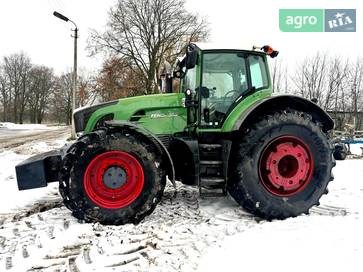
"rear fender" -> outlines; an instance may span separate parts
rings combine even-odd
[[[316,104],[304,98],[298,96],[290,95],[278,95],[276,96],[270,96],[263,99],[257,101],[253,104],[246,110],[242,112],[237,120],[234,124],[233,129],[234,131],[239,130],[249,123],[254,121],[257,117],[265,115],[265,114],[281,110],[289,109],[293,109],[307,113],[312,116],[313,120],[317,121],[322,124],[324,132],[328,132],[334,128],[334,122],[330,116],[320,107]]]

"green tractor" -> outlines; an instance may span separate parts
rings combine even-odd
[[[89,222],[99,222],[103,224],[116,224],[137,223],[152,212],[162,197],[167,180],[174,184],[176,180],[191,186],[198,186],[201,197],[213,197],[224,196],[228,193],[245,209],[258,216],[270,220],[294,217],[307,212],[314,205],[318,205],[322,195],[327,193],[327,185],[333,178],[331,172],[335,164],[332,154],[333,149],[327,133],[334,128],[334,122],[321,108],[311,101],[292,95],[273,95],[266,56],[275,57],[279,53],[268,46],[248,50],[208,48],[198,44],[189,44],[184,57],[178,61],[172,75],[166,78],[169,93],[126,98],[81,109],[74,113],[75,129],[79,137],[72,145],[33,157],[16,166],[18,188],[22,190],[47,186],[51,182],[59,182],[59,189],[65,204],[76,218]],[[173,78],[180,78],[180,91],[173,94],[171,88]]]

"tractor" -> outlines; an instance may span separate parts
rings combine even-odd
[[[327,185],[333,178],[331,173],[335,163],[332,155],[333,147],[329,139],[329,132],[334,126],[333,120],[315,103],[297,96],[273,93],[268,64],[268,57],[276,57],[278,53],[269,46],[253,47],[248,49],[216,48],[207,44],[189,43],[183,57],[178,60],[170,76],[163,77],[168,81],[165,93],[125,98],[76,110],[73,115],[78,138],[75,142],[60,149],[34,156],[16,166],[18,189],[23,190],[44,187],[51,182],[59,182],[59,190],[65,205],[75,217],[85,222],[95,222],[118,225],[129,223],[136,224],[153,212],[162,197],[167,182],[198,186],[201,198],[211,198],[229,195],[247,211],[266,220],[283,219],[308,213],[311,207],[319,204],[319,198],[328,192]],[[180,81],[180,90],[176,92],[172,90],[172,80]]]

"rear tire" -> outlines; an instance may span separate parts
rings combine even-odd
[[[282,219],[297,216],[303,213],[307,213],[313,205],[319,205],[319,199],[323,194],[328,192],[326,188],[332,178],[331,171],[335,163],[332,156],[332,149],[326,135],[318,124],[308,115],[301,112],[286,110],[265,117],[249,127],[232,158],[231,171],[228,182],[228,192],[240,205],[255,215],[269,220],[274,219]]]
[[[128,133],[97,131],[80,139],[69,151],[65,159],[60,190],[66,206],[72,211],[72,215],[79,219],[88,222],[99,222],[103,224],[119,225],[129,223],[137,223],[152,212],[160,201],[165,187],[166,179],[164,173],[160,167],[160,159],[155,152],[148,147],[136,136]]]

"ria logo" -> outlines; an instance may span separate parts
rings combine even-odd
[[[281,31],[286,32],[356,32],[356,9],[279,9],[279,26]]]
[[[325,12],[325,32],[355,32],[356,30],[356,10],[354,9],[326,9]]]

